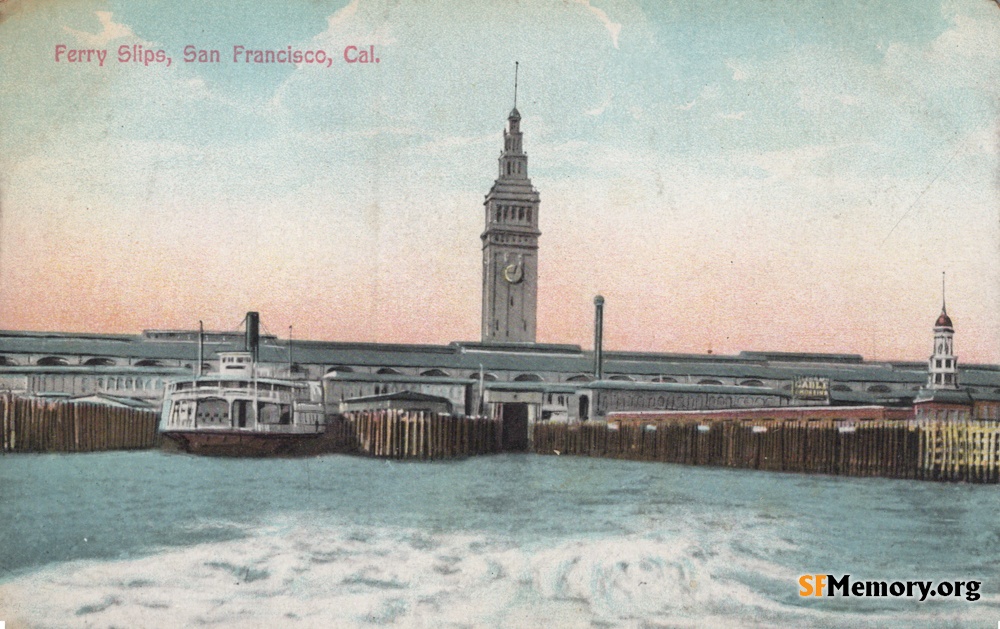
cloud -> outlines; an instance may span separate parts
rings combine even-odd
[[[785,150],[767,152],[760,154],[747,155],[746,160],[750,163],[766,170],[774,175],[790,177],[801,177],[814,162],[829,155],[833,151],[843,147],[840,145],[814,145]]]
[[[328,18],[328,24],[331,29],[345,23],[356,15],[360,0],[352,0],[349,4],[340,9]]]
[[[594,108],[583,112],[588,116],[598,116],[604,113],[609,106],[611,105],[613,98],[609,95],[601,104]]]
[[[744,81],[747,77],[745,70],[736,65],[732,60],[725,62],[726,67],[733,71],[732,79],[735,81]]]
[[[390,26],[387,17],[390,8],[384,6],[381,12],[369,2],[363,7],[359,0],[353,0],[338,10],[327,18],[327,29],[315,37],[315,41],[332,41],[340,44],[349,40],[363,41],[367,44],[382,45],[389,45],[397,42],[390,32]]]
[[[584,6],[594,15],[599,19],[611,35],[613,45],[617,50],[619,47],[618,38],[623,25],[613,22],[605,12],[599,8],[592,6],[589,0],[575,0],[580,4]]]
[[[931,54],[942,59],[953,59],[957,62],[967,62],[977,58],[982,61],[996,60],[1000,55],[1000,46],[997,46],[1000,29],[996,20],[988,21],[978,20],[972,17],[957,14],[952,20],[952,27],[940,35],[931,45]]]
[[[693,108],[696,103],[696,100],[692,100],[684,105],[679,105],[675,108],[680,111],[687,111]]]
[[[734,113],[720,113],[716,115],[721,118],[727,120],[743,120],[746,114],[746,110]]]
[[[95,14],[98,18],[102,26],[102,31],[96,34],[83,31],[78,31],[65,26],[63,27],[65,31],[77,37],[80,42],[86,45],[96,47],[102,47],[107,45],[111,41],[122,38],[135,36],[131,28],[126,25],[117,23],[112,20],[112,12],[100,11],[96,11]]]
[[[447,155],[457,150],[476,145],[484,145],[497,142],[497,136],[494,132],[489,134],[478,136],[448,136],[434,139],[419,146],[419,151],[428,155],[435,154],[442,154]]]

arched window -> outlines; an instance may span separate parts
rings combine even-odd
[[[539,375],[531,373],[527,373],[525,374],[521,374],[515,377],[514,380],[516,382],[542,382],[543,380]]]
[[[84,365],[91,366],[111,366],[115,365],[115,361],[109,358],[103,357],[95,357],[89,359],[84,362]]]
[[[740,382],[740,386],[745,386],[760,387],[764,386],[763,382],[755,379],[751,379]]]
[[[714,379],[702,379],[696,384],[703,385],[720,385],[723,383],[719,381]]]
[[[589,382],[595,379],[591,376],[586,374],[578,374],[567,378],[566,382]]]
[[[143,359],[135,363],[135,366],[146,367],[162,367],[163,365],[160,360],[148,359]]]
[[[334,366],[327,369],[326,373],[336,372],[347,373],[352,373],[355,371],[351,367],[342,365],[337,365],[339,366]]]
[[[68,365],[68,361],[65,358],[57,356],[48,356],[39,359],[36,364],[40,366],[64,366]]]
[[[420,373],[421,376],[432,377],[450,377],[450,374],[440,369],[432,369],[426,370]]]
[[[872,393],[888,393],[892,391],[888,386],[879,384],[877,385],[872,385],[867,388],[867,392]]]
[[[390,367],[384,367],[377,370],[376,374],[381,375],[404,375],[400,371]]]

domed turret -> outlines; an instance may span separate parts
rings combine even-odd
[[[934,325],[934,341],[933,350],[928,363],[928,388],[936,390],[958,388],[958,375],[957,358],[954,354],[953,345],[954,329],[952,321],[947,313],[944,292],[944,275],[942,281],[942,310]]]
[[[941,313],[937,319],[935,324],[935,328],[949,328],[953,329],[953,325],[950,318],[943,308]]]

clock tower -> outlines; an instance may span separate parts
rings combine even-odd
[[[527,157],[522,147],[521,117],[516,107],[516,90],[515,86],[515,106],[509,114],[507,128],[504,132],[504,148],[499,158],[499,175],[485,199],[485,229],[481,236],[483,257],[482,338],[483,343],[534,343],[536,339],[536,319],[539,229],[538,224],[539,195],[532,185],[527,173]]]

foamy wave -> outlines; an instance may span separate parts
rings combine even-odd
[[[769,584],[794,592],[797,575],[782,566],[738,551],[749,531],[730,530],[699,537],[669,533],[524,542],[484,534],[438,533],[402,528],[369,528],[288,518],[268,525],[247,538],[168,550],[146,558],[111,562],[76,562],[48,569],[0,585],[0,600],[7,622],[43,627],[87,626],[356,627],[387,625],[406,627],[520,627],[525,626],[714,627],[854,624],[858,626],[913,622],[914,613],[870,618],[794,606],[765,594]]]

